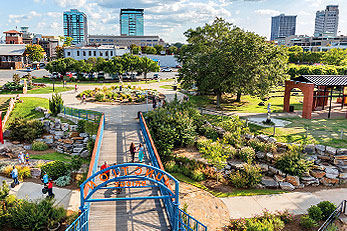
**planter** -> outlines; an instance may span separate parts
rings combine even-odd
[[[55,231],[59,229],[61,225],[59,222],[55,224],[57,225],[55,226],[57,227],[53,228],[48,227],[48,230],[51,231]]]

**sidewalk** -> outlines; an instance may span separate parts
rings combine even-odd
[[[12,179],[0,176],[0,183],[2,186],[2,181],[5,180],[9,186],[11,195],[16,195],[20,199],[37,200],[46,197],[47,194],[42,194],[41,189],[42,191],[43,185],[35,183],[29,182],[22,182],[17,186],[15,188],[11,188],[10,183],[11,185]],[[80,194],[79,190],[72,190],[55,187],[53,187],[53,192],[55,195],[56,205],[62,206],[68,210],[78,211],[80,203]]]
[[[225,204],[229,210],[230,218],[234,219],[243,218],[241,217],[248,218],[254,216],[252,215],[261,214],[264,209],[274,212],[277,210],[282,211],[288,209],[290,213],[299,214],[305,214],[310,206],[315,205],[320,202],[326,200],[331,202],[336,205],[340,204],[342,200],[347,199],[347,188],[339,188],[337,189],[332,189],[322,190],[315,192],[296,192],[281,194],[250,196],[230,197],[221,199]]]

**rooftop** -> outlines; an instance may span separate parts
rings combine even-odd
[[[296,81],[308,83],[312,83],[316,85],[317,86],[347,86],[347,75],[304,75],[294,79],[294,81]]]
[[[22,34],[22,33],[15,30],[10,30],[8,31],[2,33],[18,34]]]
[[[20,56],[24,54],[26,46],[25,44],[0,44],[0,56]]]

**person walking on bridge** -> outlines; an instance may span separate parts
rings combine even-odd
[[[110,167],[105,160],[104,164],[99,168],[102,170],[107,168]],[[105,172],[109,180],[110,174],[110,170],[109,170]]]
[[[140,142],[138,150],[139,154],[138,155],[139,161],[140,163],[143,162],[144,152],[144,148]]]
[[[134,143],[132,142],[130,146],[131,160],[131,162],[134,162],[136,150],[136,147]]]

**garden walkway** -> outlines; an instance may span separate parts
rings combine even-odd
[[[282,194],[265,195],[251,196],[245,196],[222,198],[221,199],[226,205],[229,211],[231,219],[237,219],[243,217],[249,218],[257,214],[261,214],[263,210],[267,209],[268,210],[274,212],[277,210],[282,211],[287,209],[291,212],[295,214],[302,214],[307,213],[307,209],[311,206],[323,201],[327,200],[332,202],[336,205],[340,204],[342,200],[347,199],[347,188],[339,188],[335,189],[330,189],[322,190],[314,192],[294,192]]]

